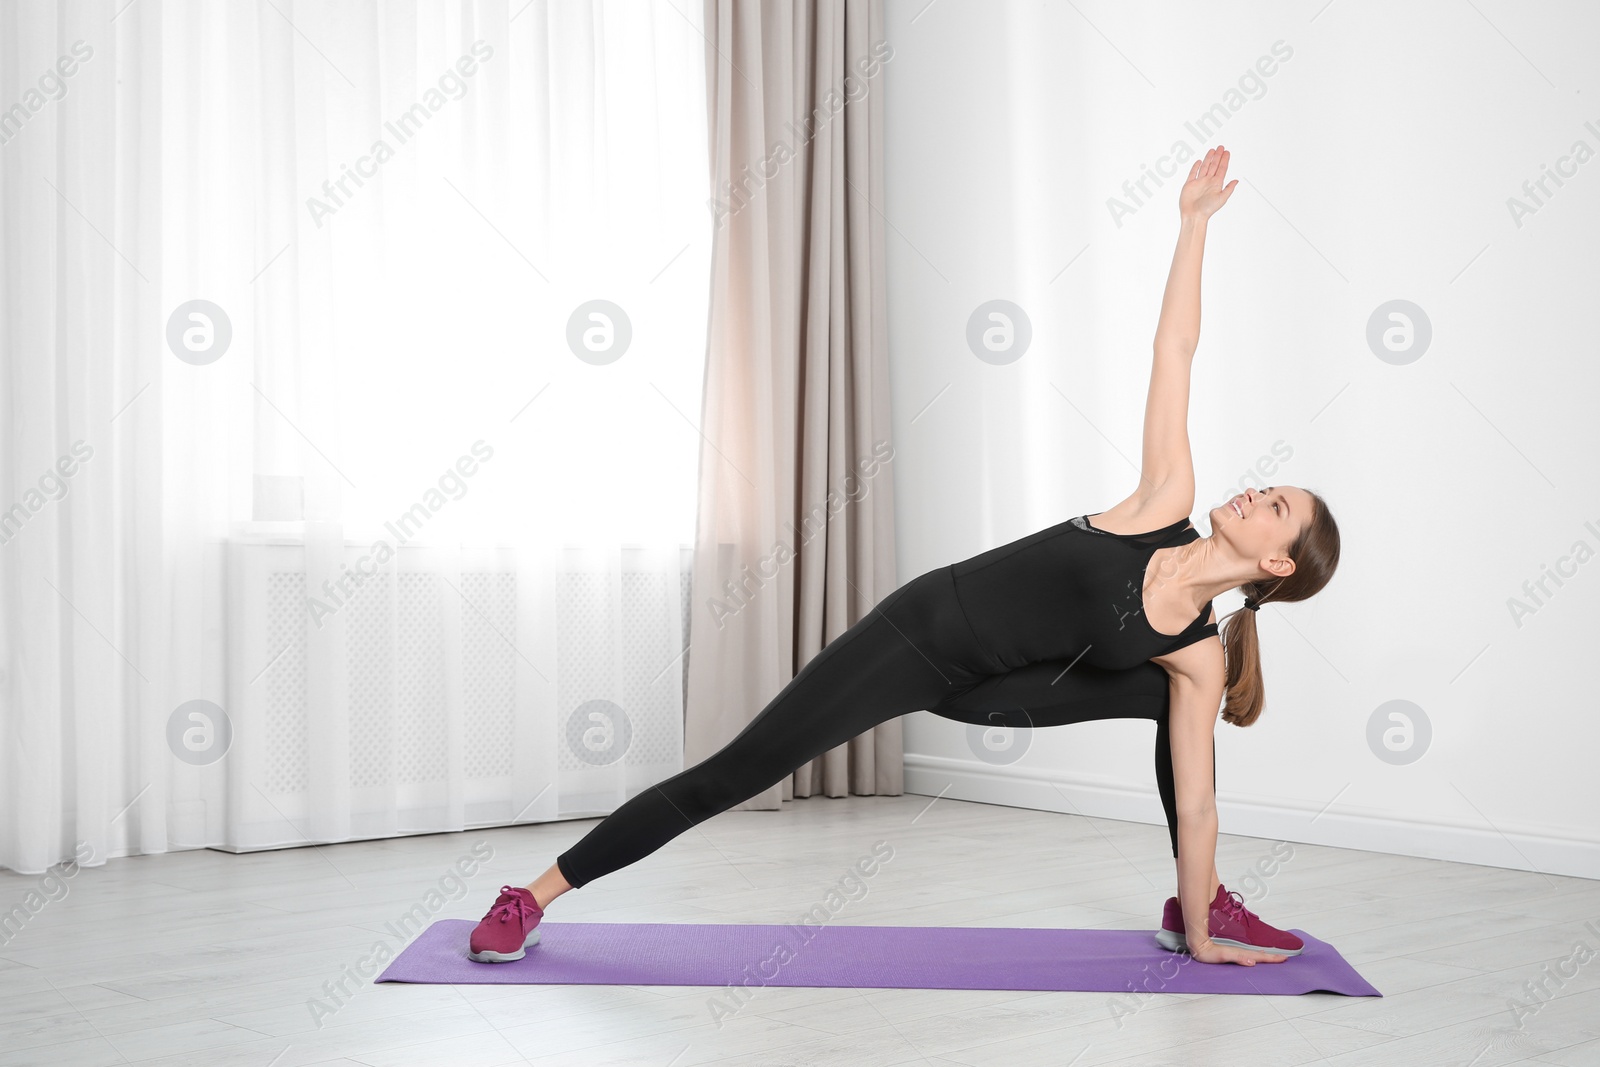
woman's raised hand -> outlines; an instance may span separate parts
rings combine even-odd
[[[1180,216],[1206,219],[1224,205],[1231,196],[1238,179],[1225,183],[1230,154],[1223,146],[1219,145],[1193,164],[1186,182],[1180,191],[1179,204]]]

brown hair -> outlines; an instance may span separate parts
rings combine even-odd
[[[1306,600],[1321,590],[1334,575],[1340,554],[1339,530],[1323,498],[1307,489],[1313,502],[1311,513],[1286,554],[1296,563],[1293,573],[1283,578],[1271,578],[1243,583],[1239,588],[1259,604]],[[1241,607],[1224,618],[1221,630],[1226,660],[1226,696],[1221,718],[1240,727],[1252,725],[1265,705],[1255,612]]]

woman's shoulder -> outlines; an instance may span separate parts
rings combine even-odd
[[[1168,649],[1150,660],[1166,670],[1170,676],[1181,676],[1187,681],[1216,687],[1221,685],[1225,677],[1225,659],[1218,631],[1214,608],[1209,605],[1204,622],[1198,618],[1180,635],[1178,647]]]
[[[1188,519],[1193,506],[1192,495],[1185,499],[1177,492],[1164,492],[1159,489],[1146,494],[1134,493],[1108,509],[1085,516],[1095,528],[1105,532],[1127,536],[1133,536],[1161,530],[1171,526],[1181,525]]]
[[[1189,525],[1187,514],[1156,516],[1150,512],[1121,513],[1112,508],[1108,511],[1083,515],[1082,519],[1097,531],[1124,537],[1142,537],[1174,530]]]

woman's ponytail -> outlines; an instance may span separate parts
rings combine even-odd
[[[1247,582],[1239,588],[1260,607],[1270,603],[1304,600],[1323,589],[1337,568],[1340,548],[1339,530],[1323,498],[1308,490],[1313,502],[1310,517],[1286,554],[1295,562],[1294,572],[1284,578]],[[1226,685],[1222,719],[1237,726],[1249,726],[1257,720],[1265,704],[1257,625],[1258,611],[1240,608],[1226,616],[1219,628],[1224,647],[1226,666]]]

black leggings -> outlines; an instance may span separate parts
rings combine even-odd
[[[738,735],[713,755],[629,799],[556,859],[563,877],[574,888],[635,862],[693,826],[769,788],[807,762],[890,719],[918,710],[977,725],[1038,728],[1108,718],[1152,718],[1157,724],[1153,761],[1174,857],[1178,854],[1174,783],[1168,734],[1168,675],[1151,661],[1127,670],[1109,670],[1069,661],[1038,661],[1001,674],[982,673],[987,655],[956,599],[949,567],[929,571],[896,589],[853,626],[822,648]]]

